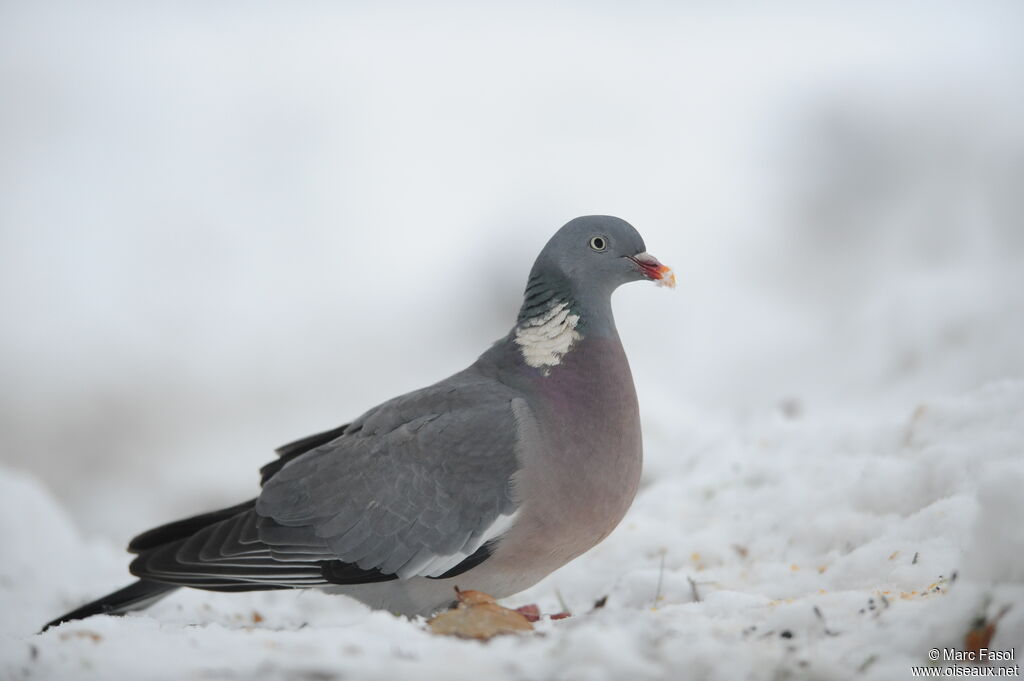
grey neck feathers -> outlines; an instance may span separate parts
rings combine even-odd
[[[593,335],[601,337],[618,337],[611,308],[611,290],[598,289],[593,287],[583,287],[585,291],[575,290],[564,277],[541,272],[536,266],[530,276],[524,295],[524,300],[517,317],[517,327],[545,313],[555,304],[565,302],[573,313],[580,316],[580,329],[585,326],[587,335]]]
[[[528,282],[512,339],[527,365],[540,369],[546,376],[552,366],[557,366],[568,352],[574,351],[586,337],[617,338],[617,333],[611,311],[610,292],[603,291],[582,293],[576,291],[562,278],[534,271]]]
[[[572,308],[574,301],[571,291],[566,282],[534,272],[530,277],[524,295],[524,300],[517,319],[517,325],[521,325],[545,313],[554,304],[558,302],[568,302]]]

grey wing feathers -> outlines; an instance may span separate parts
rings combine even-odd
[[[439,384],[391,400],[354,421],[340,437],[289,462],[267,481],[256,504],[257,514],[273,521],[282,531],[308,532],[326,543],[332,557],[363,569],[407,577],[415,575],[437,576],[449,570],[497,534],[515,510],[511,480],[518,467],[516,455],[517,431],[511,405],[514,394],[491,381],[462,374]]]
[[[292,533],[287,543],[275,545],[262,520],[250,509],[206,527],[187,538],[142,552],[131,565],[132,573],[143,578],[199,588],[210,588],[231,583],[281,587],[325,584],[318,561],[331,558],[323,543],[310,542],[299,533]]]
[[[465,372],[437,385],[388,401],[351,424],[287,445],[271,470],[264,469],[264,488],[258,500],[153,529],[131,542],[138,555],[131,567],[132,573],[148,580],[214,590],[268,589],[376,582],[419,575],[435,577],[457,575],[487,559],[516,510],[511,482],[518,467],[516,450],[518,437],[511,406],[514,395],[500,385]]]
[[[314,434],[289,443],[280,447],[275,450],[279,458],[263,466],[260,470],[261,486],[291,460],[315,448],[328,443],[344,434],[350,424],[346,424],[330,430]]]
[[[274,589],[317,586],[329,584],[354,584],[385,581],[397,578],[374,570],[366,570],[335,560],[326,544],[310,532],[277,526],[271,520],[259,517],[251,509],[204,528],[190,537],[142,552],[131,566],[131,573],[148,580],[212,590]]]

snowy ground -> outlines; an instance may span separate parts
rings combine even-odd
[[[990,646],[1024,654],[1024,92],[1024,7],[1019,2],[707,3],[518,3],[492,12],[475,3],[331,3],[308,7],[245,3],[54,2],[0,4],[0,311],[0,679],[25,679],[726,679],[904,679],[934,648],[961,647],[974,619],[1002,611]],[[587,212],[617,214],[637,225],[652,252],[679,272],[676,293],[635,284],[615,295],[614,308],[640,394],[647,456],[643,488],[628,518],[603,544],[510,602],[575,613],[528,635],[483,644],[430,636],[423,625],[315,593],[231,595],[181,591],[142,614],[78,622],[36,636],[42,622],[126,582],[126,540],[155,523],[248,499],[273,446],[345,421],[375,403],[457,371],[510,327],[535,252],[562,222]]]
[[[37,481],[7,469],[0,481],[5,554],[0,581],[4,604],[0,650],[5,679],[158,679],[169,678],[354,679],[434,678],[441,679],[656,679],[909,678],[911,665],[928,665],[929,648],[960,648],[976,617],[1014,605],[998,625],[990,648],[1019,650],[1024,638],[1024,539],[1019,526],[1024,514],[1024,382],[1003,380],[965,395],[923,403],[913,413],[890,419],[829,421],[762,413],[744,424],[689,418],[664,419],[652,439],[645,486],[624,524],[602,545],[508,603],[536,602],[549,614],[568,606],[572,619],[544,622],[537,633],[480,643],[432,636],[422,623],[370,610],[351,600],[311,593],[224,595],[188,592],[167,599],[143,614],[71,623],[37,636],[31,632],[47,618],[124,581],[124,556],[118,547],[81,536],[68,515]],[[592,612],[595,600],[607,596],[607,605]]]

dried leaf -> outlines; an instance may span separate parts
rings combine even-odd
[[[530,622],[536,622],[540,620],[542,616],[536,604],[529,604],[515,609],[515,611],[523,615]],[[557,613],[552,614],[548,617],[552,620],[559,620],[571,617],[571,613],[564,610]]]
[[[974,659],[980,659],[980,650],[990,648],[990,643],[996,631],[996,627],[999,621],[1009,610],[1011,606],[1008,605],[1003,607],[997,615],[988,621],[983,615],[976,619],[971,628],[965,636],[964,646],[964,650],[973,652],[975,656]]]
[[[94,631],[85,629],[79,629],[71,631],[62,632],[59,638],[63,641],[69,640],[72,638],[86,638],[96,643],[102,640],[102,635]]]
[[[456,588],[458,603],[454,609],[438,614],[427,622],[432,633],[485,640],[497,635],[533,630],[533,626],[524,614],[498,605],[495,599],[489,595],[478,591],[461,591]]]
[[[458,602],[463,605],[470,606],[488,604],[496,604],[496,599],[488,594],[480,591],[472,590],[461,590],[456,587],[456,593]]]
[[[530,604],[514,609],[521,614],[530,622],[535,622],[539,620],[541,616],[540,614],[539,607],[535,604]]]

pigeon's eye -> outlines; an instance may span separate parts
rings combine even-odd
[[[600,236],[596,236],[591,238],[589,244],[592,249],[599,252],[603,251],[607,248],[607,244],[606,239]]]

